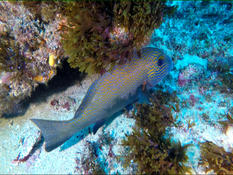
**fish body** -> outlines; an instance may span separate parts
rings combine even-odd
[[[128,105],[137,101],[142,90],[142,86],[146,84],[147,89],[148,88],[152,87],[163,79],[168,74],[172,67],[172,60],[160,50],[152,47],[142,48],[140,58],[136,53],[134,56],[129,62],[124,65],[118,66],[115,67],[112,72],[105,73],[90,86],[81,104],[72,119],[67,121],[57,121],[34,119],[31,120],[40,128],[45,139],[46,144],[45,147],[46,151],[50,151],[59,146],[77,132],[84,128],[85,128],[94,123],[101,123],[107,120],[116,113],[122,110]]]

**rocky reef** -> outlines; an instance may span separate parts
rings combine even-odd
[[[166,6],[164,1],[95,1],[81,1],[77,2],[73,1],[38,1],[4,2],[0,2],[0,37],[0,47],[1,51],[0,56],[0,66],[2,94],[0,97],[0,102],[7,101],[6,105],[0,108],[0,116],[13,110],[13,107],[29,96],[40,83],[45,84],[55,76],[57,66],[62,66],[61,62],[66,58],[71,68],[79,68],[79,71],[90,74],[103,73],[112,69],[117,64],[122,64],[132,57],[133,52],[138,50],[147,43],[154,29],[159,27],[162,22],[162,17],[173,12],[175,8]]]
[[[11,113],[15,106],[25,98],[30,96],[33,90],[37,87],[39,83],[47,83],[56,73],[56,67],[62,59],[63,51],[60,40],[60,33],[58,30],[58,26],[60,22],[59,17],[48,23],[47,23],[33,14],[22,5],[22,2],[8,2],[2,1],[0,4],[0,11],[1,15],[0,20],[0,50],[1,50],[0,54],[1,90],[0,103],[5,105],[0,107],[0,117],[5,113]]]
[[[161,24],[165,6],[164,1],[110,1],[92,2],[84,1],[80,3],[69,3],[65,11],[67,23],[63,25],[63,29],[65,30],[62,41],[64,47],[65,53],[69,57],[68,61],[72,68],[79,67],[81,72],[82,71],[89,73],[87,74],[100,73],[111,70],[114,65],[123,63],[132,57],[133,51],[139,49],[148,42],[153,30]]]
[[[0,113],[20,112],[23,100],[32,94],[32,97],[38,96],[37,100],[32,100],[25,114],[14,118],[0,118],[0,136],[2,145],[0,147],[0,159],[1,164],[0,173],[59,174],[134,174],[138,173],[151,174],[232,174],[233,146],[233,53],[233,19],[233,5],[231,1],[204,1],[107,1],[82,1],[78,4],[73,1],[62,2],[58,1],[0,2],[0,75],[1,79],[0,96]],[[67,120],[71,119],[94,79],[90,79],[91,74],[108,72],[116,64],[122,64],[129,59],[132,52],[147,44],[149,40],[149,46],[162,49],[174,61],[174,67],[167,77],[153,88],[150,95],[151,99],[148,104],[137,104],[129,110],[98,130],[96,134],[91,134],[91,128],[87,128],[74,136],[61,146],[48,154],[44,151],[43,140],[38,129],[30,122],[30,118],[39,118],[49,120]],[[54,86],[50,89],[50,93],[38,93],[38,86],[48,88],[51,82],[58,80],[60,67],[67,67],[62,71],[63,79],[69,81],[80,74],[68,74],[70,68],[74,67],[83,72],[84,81],[80,82],[80,77],[72,84],[57,90],[64,82]],[[152,38],[148,39],[152,31]]]

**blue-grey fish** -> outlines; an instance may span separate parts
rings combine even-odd
[[[45,147],[46,151],[51,151],[62,144],[76,133],[92,124],[98,124],[102,123],[118,112],[125,108],[127,106],[135,102],[139,99],[139,91],[143,91],[144,87],[148,88],[152,87],[163,79],[168,74],[172,67],[172,60],[160,50],[152,47],[146,47],[141,50],[140,56],[134,53],[134,57],[126,64],[120,66],[116,66],[113,71],[105,73],[90,86],[81,104],[72,119],[67,121],[59,121],[35,119],[31,119],[40,129],[45,140]]]

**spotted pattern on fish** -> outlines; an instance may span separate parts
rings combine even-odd
[[[140,85],[145,81],[153,85],[157,83],[170,71],[171,67],[171,62],[170,58],[164,58],[166,57],[160,50],[152,48],[147,48],[142,51],[141,58],[138,58],[136,55],[132,60],[132,61],[122,66],[117,67],[110,73],[106,73],[99,79],[95,82],[93,86],[89,88],[86,99],[83,100],[83,104],[89,103],[85,110],[83,111],[82,115],[78,116],[80,118],[75,123],[79,122],[79,121],[87,118],[95,114],[95,112],[112,102],[112,99],[118,97],[123,100],[128,98],[130,92],[133,94]],[[162,60],[163,64],[160,66],[157,65],[158,60]]]
[[[93,83],[88,90],[81,104],[72,119],[67,121],[56,121],[36,119],[31,119],[41,130],[45,140],[45,147],[46,151],[51,151],[62,144],[77,132],[93,124],[97,126],[115,114],[123,109],[128,105],[133,103],[139,99],[140,93],[142,93],[144,85],[147,89],[152,87],[164,78],[172,68],[172,60],[160,50],[151,47],[143,48],[140,55],[135,54],[135,55],[129,62],[124,65],[118,66],[115,67],[112,72],[107,72]]]

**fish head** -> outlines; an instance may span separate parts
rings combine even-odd
[[[150,47],[148,48],[144,48],[146,49],[142,51],[146,53],[143,53],[144,57],[148,60],[146,60],[148,63],[146,67],[146,74],[147,82],[152,86],[156,85],[158,83],[170,72],[173,67],[173,63],[171,58],[165,54],[160,50],[155,48]]]

